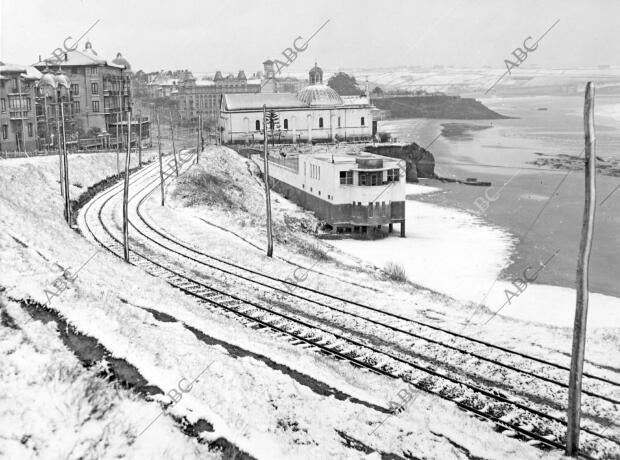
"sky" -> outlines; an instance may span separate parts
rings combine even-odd
[[[71,44],[98,21],[77,46],[82,49],[87,38],[101,57],[112,60],[119,50],[135,70],[188,69],[194,72],[236,72],[241,69],[251,73],[262,69],[262,62],[268,58],[275,59],[300,36],[300,45],[324,24],[308,45],[283,72],[299,73],[311,68],[315,60],[325,69],[378,68],[405,66],[505,67],[504,59],[514,59],[511,52],[531,36],[530,45],[552,26],[535,51],[528,54],[527,63],[545,68],[569,68],[620,64],[620,2],[616,0],[373,0],[177,0],[173,1],[121,0],[0,0],[0,60],[7,63],[30,64],[48,56],[71,35]]]

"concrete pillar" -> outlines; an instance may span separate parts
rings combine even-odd
[[[330,126],[330,141],[334,142],[335,140],[335,117],[333,113],[330,113],[330,120],[329,118]]]
[[[311,114],[310,114],[308,115],[307,116],[307,129],[308,143],[311,143],[312,141],[312,126],[313,118]]]
[[[296,118],[294,115],[291,119],[292,129],[293,141],[292,139],[293,144],[295,144],[297,139],[296,120]]]
[[[401,238],[403,238],[405,237],[405,220],[403,220],[400,222]]]

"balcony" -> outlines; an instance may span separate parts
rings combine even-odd
[[[9,116],[11,120],[28,120],[29,118],[29,111],[10,110],[9,112]]]

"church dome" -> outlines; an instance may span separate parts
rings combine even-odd
[[[111,62],[114,63],[114,64],[124,66],[126,70],[131,70],[131,67],[128,61],[124,58],[120,52],[118,52],[115,59]]]
[[[336,106],[344,104],[341,98],[333,89],[328,86],[320,84],[316,84],[305,87],[297,93],[297,98],[308,106]]]

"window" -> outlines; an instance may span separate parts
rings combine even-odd
[[[323,122],[323,118],[321,116],[319,119],[319,128],[323,128],[324,126]]]
[[[97,68],[95,67],[90,67],[90,75],[92,76],[96,76],[97,74]]]
[[[373,203],[371,202],[369,202],[368,207],[368,217],[372,217],[373,215]]]
[[[33,137],[33,123],[28,123],[28,135],[29,137]]]
[[[260,131],[260,120],[256,120],[255,125],[255,129],[256,131]]]
[[[13,78],[11,82],[12,91],[16,92],[18,89],[18,82],[17,78]]]
[[[99,112],[99,101],[92,101],[92,108],[93,112]]]
[[[98,94],[98,83],[94,82],[92,83],[91,84],[91,90],[92,94]]]
[[[364,173],[360,173],[359,176],[359,185],[366,185],[366,174]]]
[[[400,172],[399,169],[391,169],[387,171],[387,182],[395,182],[399,181],[399,176]]]
[[[365,126],[365,118],[363,117],[361,117],[361,126]]]
[[[75,95],[79,95],[79,85],[77,84],[72,84],[71,86],[71,90],[74,96]]]
[[[2,137],[5,141],[8,137],[8,125],[4,124],[3,126],[2,124]]]
[[[378,179],[378,178],[377,174],[371,174],[371,185],[377,185]]]
[[[80,113],[80,103],[79,101],[75,101],[74,104],[74,112],[76,113]]]
[[[284,119],[283,125],[285,130],[289,129],[288,128],[288,119]]]
[[[353,183],[353,171],[340,171],[340,184],[347,184],[352,185]]]
[[[338,124],[338,128],[342,127],[341,126],[341,117],[338,117],[337,122]]]
[[[6,112],[6,101],[3,97],[1,100],[1,112]]]

